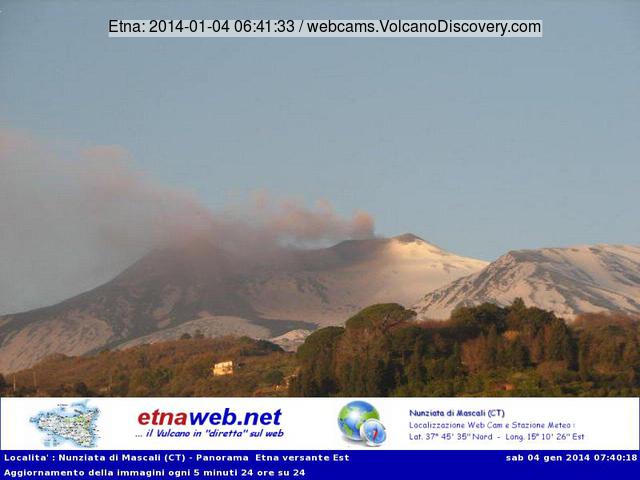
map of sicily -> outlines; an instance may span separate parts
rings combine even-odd
[[[98,435],[96,421],[100,412],[98,408],[88,406],[88,400],[69,404],[60,404],[54,409],[43,411],[30,418],[30,422],[46,435],[43,444],[47,447],[55,447],[67,442],[82,448],[91,448],[96,446]]]

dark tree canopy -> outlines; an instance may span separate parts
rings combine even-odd
[[[522,299],[516,299],[511,306],[503,307],[488,303],[473,307],[458,307],[447,322],[413,322],[414,313],[396,304],[372,305],[347,320],[345,328],[333,327],[322,329],[310,336],[298,352],[300,371],[292,390],[295,395],[308,396],[342,395],[347,396],[423,395],[428,396],[477,395],[637,395],[640,390],[640,328],[637,320],[600,315],[578,320],[572,327],[552,313],[536,308],[527,308]]]

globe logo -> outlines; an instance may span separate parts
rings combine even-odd
[[[343,407],[340,411],[338,417],[338,425],[341,431],[347,438],[357,441],[363,441],[370,446],[377,446],[383,443],[386,439],[386,430],[381,422],[379,413],[374,406],[364,401],[352,401]]]

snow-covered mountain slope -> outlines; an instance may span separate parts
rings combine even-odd
[[[0,373],[28,367],[47,355],[54,353],[77,355],[107,347],[112,348],[179,337],[200,330],[208,336],[232,334],[263,338],[275,337],[294,329],[311,330],[317,326],[340,324],[362,308],[378,302],[396,302],[409,306],[416,302],[424,292],[480,270],[485,262],[458,256],[440,249],[413,235],[407,234],[396,237],[345,241],[330,248],[303,250],[285,249],[268,262],[239,264],[238,256],[229,255],[210,239],[201,239],[150,253],[106,284],[56,305],[19,314],[0,317]]]
[[[278,345],[286,351],[296,351],[299,346],[303,344],[306,339],[313,331],[302,329],[297,329],[286,333],[277,337],[270,338],[269,341]]]
[[[488,262],[459,256],[443,250],[411,234],[406,234],[388,239],[353,240],[341,243],[331,248],[319,251],[301,252],[297,268],[280,271],[271,269],[246,279],[247,294],[253,308],[264,318],[309,321],[322,326],[340,324],[366,306],[377,303],[394,302],[409,306],[415,303],[426,291],[440,287],[456,279],[478,271]]]
[[[535,250],[522,250],[509,252],[477,273],[460,279],[444,287],[432,291],[413,307],[417,311],[419,319],[446,319],[457,305],[475,305],[485,302],[493,302],[503,306],[509,304],[517,297],[521,297],[528,306],[535,306],[552,311],[570,321],[579,313],[613,311],[635,314],[640,314],[640,246],[594,245],[565,248],[547,248]]]

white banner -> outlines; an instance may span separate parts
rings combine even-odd
[[[639,400],[631,398],[371,398],[362,400],[345,409],[355,399],[341,398],[95,398],[89,399],[51,398],[2,398],[0,404],[1,449],[130,449],[147,450],[178,449],[227,450],[332,450],[366,448],[368,443],[384,449],[405,450],[637,450],[639,446]],[[362,430],[365,423],[373,428],[370,432]],[[372,431],[374,435],[367,441],[366,435]]]

